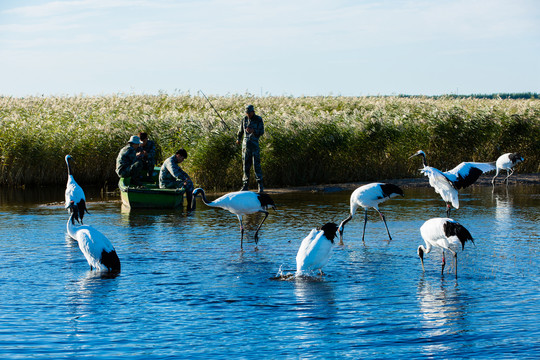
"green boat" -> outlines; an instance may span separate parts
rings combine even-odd
[[[150,182],[144,182],[136,186],[130,186],[130,178],[120,178],[118,185],[120,192],[123,205],[129,208],[157,208],[170,209],[182,207],[185,190],[184,188],[174,189],[160,189],[158,179],[160,167],[155,167],[152,179]]]

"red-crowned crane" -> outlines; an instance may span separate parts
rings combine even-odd
[[[503,182],[508,183],[508,178],[512,175],[514,171],[513,167],[519,163],[524,161],[524,158],[518,153],[507,153],[500,156],[496,161],[496,173],[492,180],[492,184],[494,184],[495,179],[498,175],[501,170],[507,170],[507,175]]]
[[[350,215],[340,223],[339,227],[340,245],[343,245],[343,233],[345,224],[351,220],[355,213],[358,207],[362,206],[365,210],[364,223],[362,238],[363,243],[365,244],[364,239],[367,220],[367,212],[370,207],[374,208],[379,214],[384,223],[390,240],[392,240],[384,215],[379,210],[378,205],[383,202],[391,198],[398,196],[404,196],[402,189],[395,185],[386,183],[369,183],[358,188],[351,194],[350,201]]]
[[[269,214],[266,208],[271,207],[275,210],[276,209],[273,199],[266,193],[257,193],[249,191],[241,191],[228,193],[211,202],[207,200],[204,190],[202,188],[198,188],[193,191],[193,203],[192,210],[195,210],[196,204],[195,197],[200,194],[204,203],[208,206],[221,208],[229,211],[237,216],[240,222],[241,238],[241,249],[243,249],[243,240],[244,228],[242,220],[244,215],[253,214],[259,212],[264,214],[264,218],[258,226],[254,236],[256,244],[258,244],[258,232]]]
[[[72,213],[73,213],[72,209],[70,205],[72,202],[76,208],[77,206],[77,213],[73,218],[82,224],[85,210],[88,213],[86,205],[86,201],[84,192],[82,188],[75,180],[72,173],[70,162],[71,158],[72,159],[71,155],[66,155],[65,159],[67,166],[68,176],[66,188],[65,193],[65,208]]]
[[[91,270],[114,272],[120,272],[120,261],[112,244],[108,238],[96,229],[87,225],[75,225],[75,219],[78,209],[73,202],[71,204],[72,212],[67,223],[67,232],[70,237],[77,241],[80,249],[90,266]]]
[[[319,270],[321,275],[323,274],[322,269],[327,263],[330,257],[332,248],[338,227],[336,223],[327,223],[318,229],[312,229],[309,235],[305,238],[303,240],[297,253],[296,260],[297,267],[296,276],[309,274],[313,271]]]
[[[429,179],[429,183],[442,198],[446,204],[446,213],[449,217],[451,205],[457,210],[459,207],[458,190],[470,186],[484,173],[495,170],[495,163],[469,162],[463,162],[451,170],[443,172],[433,167],[427,165],[426,156],[422,150],[420,150],[408,158],[421,155],[423,159],[423,168],[419,170]]]
[[[424,254],[429,253],[434,246],[442,249],[442,267],[441,274],[444,274],[445,260],[444,250],[448,250],[454,255],[455,263],[455,273],[457,279],[457,255],[456,251],[460,244],[463,251],[466,240],[475,243],[469,231],[462,225],[450,218],[433,218],[426,221],[420,228],[421,235],[426,245],[427,246],[420,245],[417,250],[417,253],[420,258],[422,266],[422,270],[425,271],[424,267],[423,258]]]

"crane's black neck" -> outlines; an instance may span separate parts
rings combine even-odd
[[[199,195],[200,193],[203,202],[207,205],[209,205],[211,202],[208,201],[206,197],[205,193],[203,189],[199,189],[196,194],[197,195]]]
[[[428,166],[428,163],[427,162],[425,153],[421,153],[420,155],[422,156],[423,166],[426,167]]]
[[[72,175],[72,172],[70,162],[70,158],[66,158],[66,162],[67,166],[68,176]]]

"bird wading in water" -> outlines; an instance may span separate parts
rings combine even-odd
[[[500,156],[496,161],[496,173],[492,180],[492,184],[494,185],[495,178],[497,177],[500,171],[505,170],[507,171],[507,175],[504,181],[508,185],[508,178],[512,175],[514,171],[513,167],[519,163],[524,161],[524,158],[518,153],[507,153]]]
[[[362,237],[362,242],[365,244],[364,238],[367,221],[367,212],[370,207],[375,209],[378,213],[383,221],[387,231],[390,240],[392,240],[386,221],[385,217],[381,212],[378,207],[379,204],[391,198],[398,196],[404,196],[402,189],[395,185],[386,183],[371,183],[358,188],[351,194],[350,201],[350,213],[348,217],[341,222],[338,229],[340,238],[340,245],[343,245],[343,235],[345,224],[351,220],[359,206],[363,207],[365,211],[363,232]]]
[[[73,211],[67,223],[67,232],[70,237],[77,241],[80,249],[90,266],[91,270],[114,272],[120,272],[121,267],[119,258],[110,240],[104,235],[93,227],[86,225],[75,225],[74,219],[78,210],[76,206],[71,202],[72,211]]]
[[[305,238],[303,240],[297,253],[296,260],[297,265],[296,276],[309,274],[313,271],[319,270],[320,274],[323,275],[322,269],[327,263],[330,257],[336,234],[338,227],[335,223],[327,223],[318,229],[312,229],[309,235]]]
[[[241,191],[228,193],[211,202],[207,200],[204,190],[202,188],[198,188],[193,191],[193,201],[192,210],[195,210],[196,204],[196,197],[200,195],[204,203],[208,206],[221,208],[229,211],[237,216],[240,222],[241,238],[241,248],[243,248],[243,244],[244,228],[242,220],[243,216],[260,212],[264,214],[264,218],[258,226],[254,238],[257,245],[258,243],[258,232],[269,214],[266,208],[271,207],[276,210],[275,204],[271,197],[266,193],[257,193],[249,191]]]
[[[425,254],[428,254],[434,246],[442,249],[442,265],[441,274],[443,274],[446,262],[445,259],[445,250],[449,251],[454,255],[455,265],[455,274],[457,279],[457,249],[461,244],[461,250],[463,250],[466,242],[469,241],[475,243],[469,231],[462,225],[450,218],[433,218],[428,220],[421,226],[420,231],[426,246],[420,245],[417,250],[417,253],[421,261],[422,269],[425,272],[423,259]]]
[[[446,215],[449,216],[452,205],[455,209],[459,209],[458,190],[469,186],[476,182],[479,177],[484,173],[495,170],[495,163],[471,162],[463,162],[451,170],[443,172],[435,168],[427,165],[426,154],[420,150],[408,158],[417,156],[422,156],[423,162],[423,168],[419,170],[429,179],[429,183],[442,198],[446,204]]]
[[[77,209],[77,212],[74,218],[76,221],[82,224],[83,222],[84,212],[88,213],[87,209],[86,204],[85,194],[82,188],[75,180],[73,176],[70,162],[72,159],[71,155],[66,155],[65,159],[67,166],[68,177],[67,182],[65,193],[65,208],[71,213],[73,213],[71,206],[72,202]]]

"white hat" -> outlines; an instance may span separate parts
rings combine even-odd
[[[131,137],[128,142],[128,143],[137,144],[141,144],[140,138],[137,136],[131,136]]]

